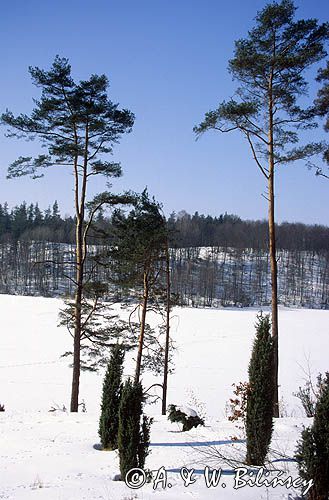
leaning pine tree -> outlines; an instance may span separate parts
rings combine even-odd
[[[164,261],[168,238],[165,218],[161,212],[161,206],[154,199],[150,199],[146,188],[136,200],[134,209],[126,216],[118,210],[112,218],[113,230],[115,237],[111,258],[114,273],[119,277],[118,281],[121,285],[132,288],[137,291],[140,311],[140,328],[134,381],[139,383],[142,367],[143,351],[147,334],[147,314],[150,302],[153,301],[153,310],[159,301],[157,286],[160,280],[160,263]]]
[[[305,429],[302,433],[302,439],[298,444],[296,458],[298,463],[299,473],[300,477],[308,482],[313,480],[314,484],[307,494],[307,500],[327,500],[329,497],[329,373],[327,373],[321,385],[321,390],[319,398],[316,404],[313,426]]]
[[[119,414],[119,409],[122,386],[122,376],[124,355],[124,351],[121,345],[118,344],[113,347],[110,360],[107,369],[104,380],[101,409],[101,414],[99,424],[99,434],[103,449],[113,450],[117,448],[118,438]]]
[[[252,354],[249,366],[249,389],[247,401],[246,418],[247,453],[246,460],[247,464],[258,465],[263,465],[270,445],[273,429],[273,378],[274,356],[274,342],[270,332],[271,328],[269,315],[264,316],[259,315],[257,319],[256,328],[256,337],[254,342]]]
[[[143,389],[141,383],[133,383],[128,379],[123,388],[119,411],[118,449],[119,453],[121,478],[124,479],[129,471],[134,468],[138,468],[143,469],[145,464],[145,460],[148,454],[150,431],[150,426],[153,421],[143,414]]]

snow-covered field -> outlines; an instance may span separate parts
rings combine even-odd
[[[52,407],[69,407],[71,373],[67,358],[60,358],[61,354],[71,348],[71,339],[65,329],[57,327],[59,309],[62,303],[60,299],[51,299],[0,295],[0,403],[5,404],[6,412],[0,412],[0,498],[17,499],[107,500],[204,498],[250,500],[296,498],[301,490],[295,488],[246,486],[236,489],[232,488],[238,476],[224,474],[232,470],[232,460],[244,459],[245,444],[232,441],[232,436],[244,437],[227,419],[226,403],[232,394],[232,383],[247,380],[247,369],[254,332],[254,325],[257,311],[250,309],[205,310],[201,309],[174,309],[171,332],[177,347],[174,357],[175,373],[169,379],[168,403],[184,404],[206,413],[206,427],[182,434],[178,425],[169,423],[160,413],[159,404],[147,405],[145,411],[154,416],[151,439],[151,453],[147,460],[147,467],[155,472],[163,466],[167,469],[195,469],[196,482],[186,487],[179,472],[167,472],[167,489],[160,486],[154,490],[152,482],[135,491],[112,477],[119,472],[117,452],[101,452],[92,447],[98,440],[98,419],[103,374],[82,373],[80,399],[85,401],[87,412],[76,414],[61,411],[49,412]],[[329,311],[295,309],[280,309],[280,377],[283,418],[276,420],[271,459],[292,457],[303,425],[310,425],[310,420],[304,418],[298,399],[291,394],[303,385],[309,368],[314,376],[328,370],[329,326]],[[207,488],[203,474],[198,474],[207,465],[224,471],[218,486]],[[279,461],[274,463],[277,470],[270,477],[278,476],[278,470],[288,471],[294,480],[299,476],[293,462]],[[144,387],[149,387],[156,379],[147,373],[143,378]],[[128,363],[125,370],[126,377],[133,372],[133,365]],[[223,461],[221,454],[229,460]]]

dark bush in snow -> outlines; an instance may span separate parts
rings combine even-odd
[[[103,388],[101,410],[101,414],[99,424],[99,435],[103,449],[108,449],[113,450],[117,448],[119,419],[119,409],[122,386],[121,380],[123,368],[124,352],[123,348],[118,344],[112,348],[111,357],[106,372],[103,384]]]
[[[127,474],[131,469],[136,468],[144,469],[145,459],[149,453],[150,431],[152,420],[143,415],[143,389],[141,383],[133,383],[128,379],[123,387],[119,410],[118,446],[120,463],[121,480],[124,480]]]
[[[173,405],[169,405],[168,410],[169,411],[168,418],[171,422],[178,422],[183,424],[183,432],[191,430],[194,427],[200,426],[204,426],[204,420],[198,416],[194,409],[189,408],[181,406],[177,406],[172,404]]]
[[[302,433],[302,438],[298,445],[296,455],[300,477],[308,481],[313,480],[314,484],[307,495],[308,500],[327,500],[329,497],[329,372],[322,379],[322,383],[320,395],[315,407],[314,421],[312,427],[306,428]]]
[[[263,465],[270,445],[273,429],[274,382],[273,369],[274,365],[273,361],[274,347],[273,339],[271,336],[271,325],[269,315],[263,316],[260,314],[257,319],[256,328],[256,335],[254,343],[248,371],[249,375],[249,387],[247,399],[246,424],[247,450],[246,463],[254,465]]]

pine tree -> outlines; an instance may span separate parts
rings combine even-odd
[[[34,219],[34,206],[32,202],[28,207],[27,212],[28,225],[28,229],[31,229],[33,227]]]
[[[98,195],[93,202],[87,215],[87,187],[92,176],[101,175],[108,178],[121,176],[121,164],[107,161],[104,156],[112,153],[114,144],[118,142],[122,134],[130,132],[134,121],[134,116],[129,110],[121,109],[108,98],[107,91],[109,83],[106,75],[93,75],[87,80],[75,82],[71,74],[71,68],[68,59],[57,56],[48,72],[34,66],[28,69],[34,84],[41,89],[41,97],[34,101],[35,107],[30,116],[23,114],[16,117],[9,110],[1,116],[1,122],[10,128],[9,136],[19,138],[23,137],[29,139],[38,138],[42,146],[46,147],[46,154],[41,154],[34,158],[21,156],[9,166],[8,177],[18,177],[29,174],[33,178],[40,177],[40,169],[48,167],[68,167],[73,175],[73,184],[75,215],[75,277],[73,281],[75,288],[74,306],[73,361],[71,400],[70,408],[72,412],[78,412],[81,359],[81,338],[83,333],[82,306],[84,298],[84,285],[90,279],[85,267],[88,251],[87,238],[90,227],[99,208],[106,204],[121,203],[118,196],[113,196],[108,192]],[[35,211],[35,226],[37,223],[37,205]]]
[[[24,202],[19,206],[17,206],[13,209],[12,214],[12,229],[13,235],[15,240],[18,240],[23,233],[27,226],[28,215],[26,203]]]
[[[44,225],[46,226],[50,224],[51,220],[51,209],[49,205],[46,210],[44,212]]]
[[[324,44],[329,38],[329,23],[318,25],[317,20],[313,19],[295,21],[294,16],[296,9],[292,0],[268,3],[256,16],[256,25],[248,34],[248,38],[236,40],[234,57],[229,63],[229,70],[233,76],[241,85],[236,92],[236,98],[220,104],[217,109],[206,113],[204,121],[193,130],[199,135],[208,130],[215,130],[225,133],[238,130],[247,141],[252,157],[263,176],[267,185],[268,215],[268,234],[271,274],[272,334],[274,338],[274,415],[279,417],[278,374],[278,305],[274,183],[276,171],[281,165],[308,158],[322,151],[323,145],[319,143],[311,143],[300,145],[298,131],[316,126],[313,109],[302,109],[298,104],[298,99],[306,93],[307,83],[304,77],[306,70],[325,56]]]
[[[320,395],[315,407],[315,413],[312,427],[304,429],[302,433],[302,438],[298,445],[296,455],[300,477],[307,481],[313,480],[314,484],[307,495],[308,500],[327,500],[329,497],[329,373],[327,373],[322,382]]]
[[[137,199],[133,210],[126,216],[121,212],[117,211],[112,220],[115,236],[111,258],[115,272],[118,277],[118,282],[122,285],[135,289],[139,295],[141,312],[140,329],[135,375],[135,382],[139,382],[142,366],[142,358],[145,335],[147,328],[146,318],[149,301],[154,299],[157,292],[157,283],[159,279],[159,261],[165,262],[165,256],[167,245],[167,229],[165,219],[161,212],[161,207],[154,199],[150,199],[146,189]]]
[[[324,126],[324,130],[329,133],[329,61],[327,61],[326,67],[319,70],[317,77],[317,81],[323,84],[319,90],[315,102],[316,111],[319,116],[325,119]],[[316,175],[319,175],[329,180],[329,174],[327,170],[324,170],[322,166],[317,166],[316,171]],[[326,149],[324,153],[324,160],[329,166],[329,147],[328,143]]]
[[[52,216],[51,214],[52,219],[56,221],[60,219],[60,213],[58,203],[56,199],[52,207]]]
[[[36,227],[40,226],[43,222],[44,218],[43,219],[43,215],[39,207],[38,203],[36,203],[34,209],[34,226]]]
[[[143,469],[145,465],[145,460],[148,454],[151,420],[143,415],[143,389],[141,383],[132,383],[129,378],[123,387],[119,411],[118,447],[119,453],[121,478],[124,479],[129,471],[134,468],[139,468]]]
[[[119,410],[120,400],[122,388],[122,376],[124,355],[124,351],[121,345],[118,344],[112,348],[110,360],[106,372],[103,384],[102,400],[101,409],[101,414],[99,424],[99,435],[103,449],[108,449],[112,450],[117,448],[118,440]]]
[[[271,328],[269,316],[258,315],[256,326],[256,334],[249,366],[249,390],[247,399],[246,422],[247,450],[246,463],[254,465],[263,465],[270,445],[273,429],[273,365],[274,343],[270,331]]]

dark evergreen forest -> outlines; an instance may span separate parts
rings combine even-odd
[[[267,221],[243,221],[239,216],[224,213],[216,217],[181,212],[171,214],[167,221],[170,232],[170,263],[172,290],[176,305],[197,307],[258,306],[269,306],[271,293],[269,255],[267,244]],[[57,201],[43,212],[36,203],[28,206],[25,202],[9,210],[7,203],[0,206],[0,293],[7,293],[50,296],[69,296],[74,292],[75,250],[74,236],[75,220],[70,216],[61,217]],[[329,308],[329,227],[296,223],[282,223],[277,226],[279,303],[283,305],[316,308]],[[100,212],[96,222],[97,229],[89,234],[89,255],[86,264],[91,281],[106,283],[109,287],[108,300],[125,300],[125,291],[113,283],[113,275],[110,268],[97,263],[97,256],[107,251],[112,244],[107,235],[111,235],[111,219]]]
[[[171,238],[171,246],[176,248],[193,247],[230,247],[242,249],[247,248],[256,250],[261,249],[266,250],[268,245],[267,220],[243,220],[237,215],[224,213],[217,216],[204,215],[196,212],[192,215],[183,210],[177,213],[171,213],[167,220]],[[32,241],[43,241],[70,244],[74,243],[75,222],[72,216],[61,216],[57,200],[52,206],[43,211],[39,208],[38,203],[28,205],[24,202],[10,210],[7,203],[0,204],[0,242],[14,242],[19,240]],[[277,248],[284,250],[314,251],[318,252],[329,249],[329,227],[320,225],[310,225],[284,222],[277,225]],[[102,227],[106,233],[111,234],[111,219],[107,217],[100,211],[97,221],[97,228]],[[95,244],[104,242],[94,233],[90,238],[90,243]]]

